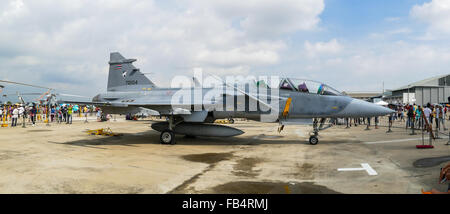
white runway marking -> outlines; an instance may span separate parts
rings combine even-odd
[[[378,144],[391,143],[402,142],[411,141],[418,140],[422,140],[422,138],[410,138],[408,139],[389,140],[383,141],[368,142],[364,142],[364,144]],[[430,137],[425,137],[424,140],[428,140],[429,138]]]
[[[342,168],[336,169],[339,171],[364,171],[364,170],[371,176],[378,175],[378,173],[367,163],[363,163],[361,164],[362,168]]]

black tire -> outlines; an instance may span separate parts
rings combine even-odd
[[[317,145],[319,141],[317,137],[315,136],[311,136],[309,140],[309,143],[312,145]]]
[[[175,144],[175,135],[173,131],[169,130],[163,130],[165,131],[161,132],[160,139],[161,144],[173,144],[171,145]]]
[[[234,119],[230,118],[231,119],[228,119],[230,123],[230,124],[234,124],[235,120],[234,122]]]

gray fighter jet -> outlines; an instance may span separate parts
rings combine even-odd
[[[338,91],[327,85],[319,82],[290,78],[274,78],[263,80],[248,81],[244,84],[233,82],[221,81],[219,77],[210,78],[207,83],[216,82],[213,86],[197,79],[190,79],[194,84],[189,87],[158,87],[151,81],[132,64],[137,59],[126,59],[119,53],[110,53],[108,86],[106,93],[99,94],[93,98],[91,102],[76,102],[65,100],[59,100],[59,102],[69,103],[92,104],[100,107],[104,113],[115,114],[124,114],[142,111],[143,108],[152,110],[167,118],[167,122],[153,123],[152,128],[160,133],[160,143],[165,144],[175,144],[175,134],[190,136],[225,137],[238,135],[244,132],[232,127],[212,124],[216,119],[245,118],[258,121],[278,123],[280,132],[285,125],[298,124],[313,124],[313,133],[310,137],[309,142],[314,145],[318,143],[318,131],[328,128],[331,124],[326,124],[327,119],[367,117],[383,116],[392,113],[392,110],[364,101],[345,96]]]

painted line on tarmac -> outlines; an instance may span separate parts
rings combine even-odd
[[[422,138],[410,138],[408,139],[389,140],[383,141],[368,142],[364,142],[364,144],[378,144],[391,143],[402,142],[411,141],[418,140],[422,140]],[[429,138],[430,137],[425,137],[424,140],[428,140]]]
[[[361,163],[362,168],[338,168],[337,171],[366,171],[370,176],[374,176],[379,174],[367,163]]]

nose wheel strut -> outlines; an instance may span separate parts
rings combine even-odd
[[[330,127],[323,127],[326,120],[325,118],[321,118],[320,121],[320,123],[318,119],[314,119],[313,122],[313,135],[311,135],[309,139],[309,143],[312,145],[317,145],[319,142],[318,135],[320,130],[326,129]]]

